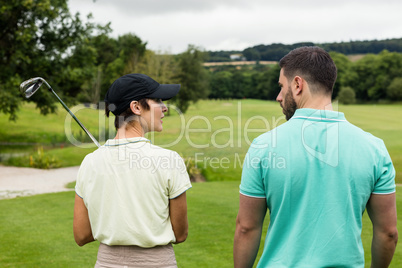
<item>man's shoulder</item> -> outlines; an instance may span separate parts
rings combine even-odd
[[[272,140],[272,138],[276,138],[280,136],[282,137],[288,133],[290,133],[289,130],[290,132],[289,128],[292,128],[292,125],[290,121],[288,121],[284,123],[258,136],[258,137],[253,140],[253,144],[257,144],[261,145],[262,144],[266,144],[267,142]]]
[[[384,146],[384,143],[382,139],[378,137],[367,131],[366,131],[359,127],[349,122],[346,122],[347,129],[345,129],[348,135],[357,137],[361,140],[359,141],[365,141],[369,142],[374,145],[380,146]]]

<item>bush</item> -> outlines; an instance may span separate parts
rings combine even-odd
[[[387,95],[390,100],[402,100],[402,77],[396,77],[398,78],[394,78],[389,86],[388,85],[387,91]]]
[[[60,161],[56,158],[54,156],[50,157],[44,153],[43,148],[44,147],[38,147],[37,152],[36,154],[32,155],[29,156],[29,166],[34,168],[45,169],[57,168],[60,167]]]
[[[341,88],[338,94],[338,101],[342,104],[354,104],[356,101],[356,95],[354,91],[351,87],[341,87]]]
[[[195,161],[192,157],[188,157],[186,158],[182,157],[186,165],[187,171],[192,182],[199,182],[206,181],[206,180],[202,173],[202,169],[198,167]]]
[[[24,167],[29,167],[29,163],[28,158],[27,156],[22,156],[18,157],[12,157],[8,158],[3,162],[1,163],[7,166]]]

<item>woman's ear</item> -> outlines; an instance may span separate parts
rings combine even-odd
[[[130,104],[130,108],[132,112],[136,115],[139,115],[140,116],[142,112],[142,108],[138,101],[132,101]]]

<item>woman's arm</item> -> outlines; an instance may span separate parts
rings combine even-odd
[[[75,197],[74,213],[73,228],[74,236],[76,243],[80,246],[82,246],[90,242],[94,241],[90,224],[88,213],[88,211],[84,203],[83,199],[76,194]]]
[[[187,237],[188,233],[188,228],[187,209],[186,194],[184,191],[184,193],[177,197],[169,200],[169,210],[173,231],[176,238],[176,242],[174,243],[181,243],[185,241]]]

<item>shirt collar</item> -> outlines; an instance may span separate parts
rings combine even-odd
[[[133,138],[115,139],[110,139],[106,141],[105,146],[116,146],[129,144],[133,143],[144,142],[151,143],[151,141],[143,137],[133,137]]]
[[[338,122],[344,122],[348,121],[345,118],[344,113],[336,111],[324,110],[319,110],[307,108],[300,108],[302,109],[297,109],[295,113],[290,120],[302,119],[306,120],[317,121]]]

